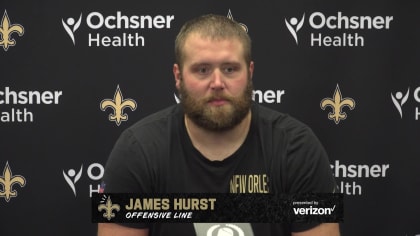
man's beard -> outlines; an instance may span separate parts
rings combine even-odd
[[[235,97],[224,95],[222,91],[213,93],[212,95],[199,99],[194,98],[186,89],[183,81],[181,80],[179,92],[182,106],[187,117],[200,127],[210,131],[226,131],[232,129],[244,119],[250,110],[252,103],[252,97],[253,89],[252,80],[248,79],[247,85],[243,93],[239,97]],[[211,106],[207,103],[216,99],[224,99],[227,103],[221,106]]]

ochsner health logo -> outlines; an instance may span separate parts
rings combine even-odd
[[[394,104],[398,111],[402,119],[403,116],[402,107],[407,101],[409,96],[409,91],[410,89],[408,88],[404,96],[403,93],[399,91],[395,93],[395,95],[391,93],[391,96],[393,104]]]
[[[410,87],[408,87],[406,92],[402,91],[398,91],[394,93],[391,93],[391,99],[395,107],[398,111],[401,118],[406,117],[406,113],[408,113],[408,117],[412,117],[413,113],[411,113],[413,108],[414,108],[414,118],[416,121],[419,120],[420,116],[420,86],[419,86],[414,89],[413,89],[411,94],[410,90],[411,91]],[[403,107],[408,101],[411,97],[415,100],[414,101],[413,106],[410,106],[403,109]]]
[[[297,44],[298,44],[298,38],[297,33],[302,27],[305,21],[305,15],[309,15],[307,22],[309,29],[310,37],[309,39],[311,47],[362,47],[366,45],[366,40],[363,34],[370,30],[389,30],[391,26],[391,22],[393,21],[393,16],[357,16],[353,15],[349,16],[342,12],[337,12],[336,14],[328,15],[321,12],[314,12],[309,14],[303,13],[303,16],[298,21],[298,17],[293,17],[288,20],[285,17],[285,24]],[[304,38],[304,35],[300,35],[300,39]]]
[[[77,20],[71,17],[66,19],[67,20],[62,19],[62,24],[65,30],[72,40],[75,46],[75,33],[80,26],[85,23],[87,30],[87,35],[78,35],[78,42],[82,42],[87,43],[89,47],[142,47],[146,46],[146,37],[140,34],[140,32],[145,32],[145,30],[155,30],[153,31],[168,29],[172,28],[172,23],[175,18],[175,15],[150,15],[146,14],[142,15],[127,15],[120,11],[110,14],[105,14],[95,11],[85,14],[82,12]]]
[[[289,31],[292,35],[295,40],[295,41],[298,46],[298,40],[297,33],[302,27],[304,22],[305,14],[303,14],[302,18],[298,22],[298,19],[294,17],[291,18],[289,22],[286,18],[285,21],[286,25]]]
[[[77,197],[76,183],[80,180],[83,174],[83,173],[87,174],[90,184],[88,184],[89,190],[89,196],[92,197],[92,193],[99,193],[100,189],[100,185],[99,181],[102,179],[104,172],[104,167],[102,164],[98,163],[93,163],[89,165],[88,166],[88,167],[84,173],[83,164],[80,167],[80,169],[73,169],[63,170],[63,176],[68,185],[71,189],[75,197]]]
[[[75,32],[80,26],[82,18],[82,14],[81,12],[80,16],[76,22],[75,19],[71,17],[66,19],[66,21],[65,22],[62,18],[62,24],[65,30],[68,34],[72,40],[72,41],[75,46],[75,38],[74,34]]]
[[[83,168],[83,164],[80,169],[76,174],[76,171],[73,169],[69,169],[66,173],[63,169],[63,176],[66,181],[69,185],[73,192],[75,196],[77,195],[75,185],[81,177]]]

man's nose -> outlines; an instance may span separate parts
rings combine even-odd
[[[224,83],[224,79],[223,74],[219,71],[221,70],[215,70],[212,75],[211,86],[212,89],[224,89],[225,85]]]

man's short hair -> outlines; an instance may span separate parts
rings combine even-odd
[[[208,14],[193,19],[186,22],[182,27],[176,38],[175,43],[175,60],[178,65],[182,69],[185,56],[183,50],[187,37],[193,33],[197,33],[201,36],[213,40],[219,40],[235,38],[239,40],[242,44],[244,51],[244,58],[248,67],[251,61],[251,40],[249,36],[242,26],[233,20],[230,19],[225,16],[216,15],[212,14]]]

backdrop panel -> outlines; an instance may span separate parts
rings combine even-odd
[[[392,235],[409,236],[420,235],[418,216],[420,212],[419,142],[420,116],[420,81],[418,75],[418,64],[420,60],[420,19],[417,3],[393,0],[349,1],[344,2],[325,0],[275,1],[271,0],[234,2],[230,1],[158,1],[147,3],[139,1],[65,1],[40,0],[36,1],[0,1],[0,69],[0,231],[0,235],[10,236],[33,235],[95,235],[97,226],[91,223],[90,204],[91,193],[98,191],[105,163],[110,151],[121,132],[141,118],[175,103],[176,91],[172,74],[174,39],[182,24],[188,19],[207,13],[226,15],[245,25],[253,41],[255,101],[269,107],[296,117],[311,127],[323,143],[329,155],[332,169],[341,192],[345,194],[345,220],[342,226],[342,235]],[[102,100],[115,101],[115,95],[134,102],[135,106],[124,109],[129,119],[120,121],[109,118],[114,111],[109,107],[101,109]],[[153,23],[141,22],[142,16],[149,16]],[[132,19],[131,24],[123,19]]]

